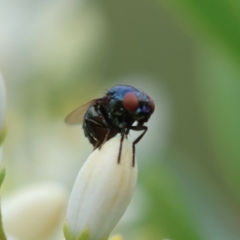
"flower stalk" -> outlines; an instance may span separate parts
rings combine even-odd
[[[6,131],[4,124],[5,124],[6,105],[6,89],[4,80],[0,71],[0,188],[2,184],[5,176],[5,169],[3,165],[2,142],[3,143],[5,137]],[[0,207],[0,240],[5,240],[7,239],[3,229],[2,219],[1,206]]]

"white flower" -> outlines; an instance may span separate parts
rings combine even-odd
[[[67,219],[64,227],[64,231],[66,239],[81,239],[80,236],[85,235],[83,239],[94,240],[103,240],[107,239],[109,235],[124,213],[132,197],[136,185],[137,177],[137,162],[133,168],[132,163],[132,144],[126,139],[123,141],[120,164],[117,163],[120,143],[120,137],[118,136],[111,139],[104,144],[100,150],[96,149],[88,158],[81,169],[77,177],[71,194],[67,211]]]
[[[10,234],[6,233],[7,240],[18,240],[20,239]]]
[[[62,186],[55,183],[43,183],[39,184],[35,184],[24,188],[25,189],[20,190],[12,196],[2,202],[2,216],[4,229],[7,233],[15,236],[20,239],[34,240],[47,239],[51,236],[56,233],[57,228],[62,224],[63,218],[66,210],[67,202],[67,192]]]

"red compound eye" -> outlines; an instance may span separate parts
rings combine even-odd
[[[123,98],[123,105],[127,111],[128,110],[129,112],[133,112],[136,111],[136,110],[139,106],[139,101],[137,97],[134,93],[130,92],[129,92],[125,94]]]
[[[149,104],[152,110],[153,113],[155,109],[155,104],[152,98],[149,96]]]

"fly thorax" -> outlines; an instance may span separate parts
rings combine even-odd
[[[122,104],[118,101],[112,101],[109,108],[108,115],[109,119],[111,119],[112,125],[117,129],[122,129],[127,127],[128,125],[129,119],[129,115],[127,111],[123,108]]]
[[[126,127],[127,125],[126,117],[123,111],[115,111],[111,113],[109,113],[109,118],[111,119],[112,123],[116,128],[121,129]]]

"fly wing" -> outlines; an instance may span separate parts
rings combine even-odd
[[[80,124],[83,122],[84,118],[85,115],[87,111],[98,99],[95,99],[79,107],[71,112],[65,119],[65,121],[66,123],[71,125]]]

